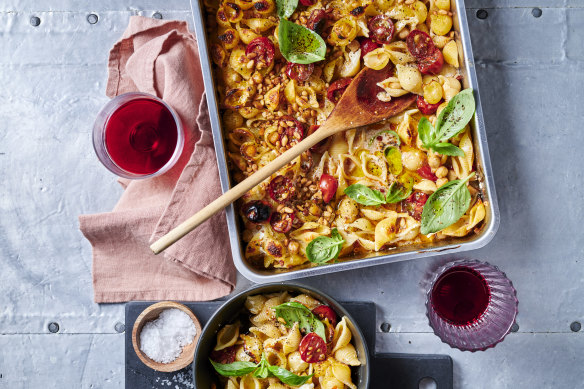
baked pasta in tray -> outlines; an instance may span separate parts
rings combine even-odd
[[[352,341],[353,336],[347,317],[339,318],[333,309],[307,294],[292,295],[286,292],[268,294],[260,294],[247,297],[244,310],[233,322],[224,326],[218,331],[216,345],[209,358],[221,381],[220,387],[228,389],[261,388],[281,389],[292,388],[313,389],[317,388],[328,389],[355,388],[357,370],[351,368],[362,365]]]
[[[475,108],[472,90],[462,90],[457,35],[452,29],[453,20],[449,1],[377,0],[362,1],[292,0],[208,0],[203,3],[207,17],[206,25],[230,171],[235,182],[239,182],[318,129],[332,111],[354,76],[364,67],[390,73],[370,94],[383,102],[411,94],[418,96],[413,105],[402,113],[375,125],[349,130],[321,142],[246,194],[236,205],[242,220],[246,261],[258,269],[287,269],[320,265],[390,250],[407,245],[425,245],[478,233],[483,226],[488,204],[484,200],[475,175],[475,155],[469,123]]]

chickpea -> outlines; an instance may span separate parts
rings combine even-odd
[[[436,177],[441,178],[443,178],[447,176],[448,174],[448,169],[444,166],[440,166],[436,171],[435,173]]]
[[[434,3],[440,10],[450,11],[450,0],[435,0]]]
[[[440,14],[432,14],[431,17],[431,24],[430,28],[435,34],[440,36],[445,35],[451,30],[452,26],[452,17],[448,15]]]
[[[298,252],[300,247],[299,243],[293,240],[289,242],[287,247],[289,251],[289,252],[294,254]]]
[[[441,157],[435,154],[431,154],[433,155],[429,155],[428,160],[429,166],[434,169],[439,168],[441,164]]]
[[[404,167],[409,170],[414,171],[418,170],[422,165],[423,162],[421,152],[417,150],[407,151],[402,153],[402,163]]]
[[[433,80],[429,83],[423,86],[423,93],[424,99],[430,104],[436,104],[442,99],[443,95],[443,89],[440,83],[435,80]]]
[[[439,188],[449,182],[450,181],[446,178],[439,178],[436,182],[436,187]]]

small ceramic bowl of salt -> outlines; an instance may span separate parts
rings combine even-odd
[[[154,304],[145,309],[137,318],[133,328],[132,339],[134,350],[144,364],[155,370],[163,372],[171,372],[179,370],[192,363],[197,342],[202,331],[199,321],[189,308],[176,302],[165,301]]]

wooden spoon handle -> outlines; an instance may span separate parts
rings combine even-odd
[[[151,250],[156,254],[160,253],[180,239],[216,213],[235,201],[247,192],[297,157],[303,152],[315,145],[320,141],[335,133],[338,130],[325,123],[321,128],[288,150],[247,178],[229,190],[179,225],[155,242],[150,246]]]

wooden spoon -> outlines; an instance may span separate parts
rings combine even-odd
[[[157,254],[164,250],[212,216],[233,202],[304,152],[322,140],[337,133],[350,129],[374,123],[395,115],[403,111],[413,104],[416,99],[415,95],[409,94],[384,102],[378,99],[376,91],[380,88],[375,84],[393,75],[393,66],[387,66],[381,70],[375,70],[364,67],[349,85],[328,118],[319,129],[232,188],[155,242],[150,247],[153,252]]]

